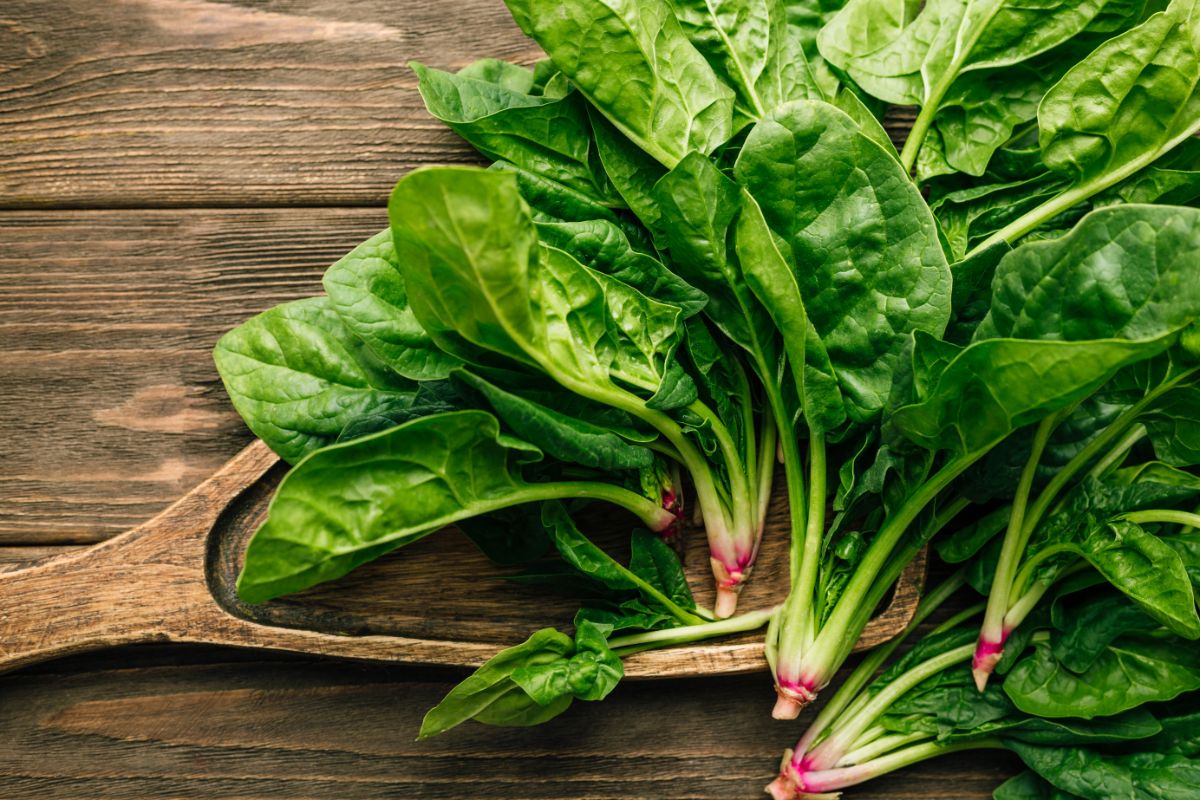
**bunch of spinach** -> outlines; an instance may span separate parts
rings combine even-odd
[[[898,645],[896,641],[865,659],[830,700],[784,761],[768,792],[778,800],[834,792],[934,757],[971,749],[1006,748],[1016,753],[1031,770],[996,789],[996,799],[1047,797],[1098,800],[1137,796],[1131,787],[1153,783],[1155,797],[1188,798],[1199,796],[1200,754],[1195,738],[1200,698],[1200,654],[1118,592],[1094,592],[1090,578],[1065,585],[1054,598],[1037,605],[1037,623],[1025,631],[1020,647],[1007,654],[1001,668],[1003,681],[978,691],[967,668],[981,605],[972,606],[937,625],[901,657],[886,663]],[[924,598],[918,614],[925,619],[964,583],[962,571]]]
[[[574,584],[596,595],[576,619],[576,638],[548,629],[495,657],[429,714],[423,736],[471,718],[495,724],[533,724],[612,691],[623,654],[765,625],[779,717],[794,717],[832,678],[904,568],[933,539],[947,561],[971,560],[971,583],[991,594],[974,662],[980,684],[1055,586],[1094,573],[1175,638],[1199,636],[1186,535],[1200,446],[1200,282],[1194,278],[1200,191],[1200,10],[1196,0],[1053,2],[1035,8],[999,0],[940,0],[928,3],[641,0],[505,0],[517,22],[549,55],[530,69],[487,58],[452,73],[414,63],[426,107],[492,162],[490,167],[420,169],[399,182],[389,202],[389,226],[328,270],[324,296],[275,308],[231,332],[217,345],[216,362],[236,407],[254,431],[294,465],[249,549],[238,591],[254,602],[320,583],[453,522],[501,563],[532,562],[553,545],[569,569],[516,579]],[[696,606],[663,540],[635,532],[630,565],[619,564],[579,533],[569,514],[590,500],[615,502],[670,539],[682,518],[685,481],[703,521],[718,589],[715,612]],[[783,467],[791,526],[790,592],[773,610],[729,618],[759,549],[777,456]],[[919,107],[915,125],[898,152],[879,120],[888,103]]]

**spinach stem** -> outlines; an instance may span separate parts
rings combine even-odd
[[[894,552],[902,537],[923,509],[945,488],[983,455],[985,451],[977,451],[953,457],[923,483],[884,524],[877,534],[818,635],[812,649],[812,655],[805,665],[804,672],[808,682],[819,688],[827,684],[836,668],[852,649],[876,604],[908,562],[903,558],[896,558]],[[920,543],[906,548],[909,560],[920,550]]]
[[[877,720],[898,699],[921,682],[949,667],[969,659],[974,652],[974,644],[965,644],[947,651],[918,664],[902,674],[871,695],[866,703],[833,731],[825,740],[808,754],[809,768],[818,771],[831,768],[836,765],[867,728]]]
[[[764,609],[746,613],[713,622],[703,622],[681,627],[652,631],[609,639],[609,647],[622,657],[646,650],[669,645],[687,643],[730,634],[751,631],[766,625],[778,607]]]
[[[1101,459],[1089,470],[1088,475],[1093,478],[1099,478],[1108,472],[1110,468],[1119,465],[1131,448],[1148,435],[1148,432],[1144,425],[1138,424],[1131,428],[1121,440]]]
[[[1147,509],[1125,513],[1121,516],[1124,519],[1137,524],[1153,524],[1157,523],[1178,524],[1190,527],[1200,527],[1200,514],[1178,510],[1162,509]]]
[[[1196,131],[1193,125],[1158,148],[1140,155],[1115,170],[1103,174],[1096,178],[1077,185],[1039,205],[993,234],[967,253],[963,260],[968,259],[992,245],[1002,241],[1013,243],[1066,210],[1133,175],[1191,137]]]
[[[891,655],[912,633],[922,623],[948,599],[965,584],[965,569],[959,569],[922,598],[912,619],[902,632],[890,641],[868,653],[838,688],[834,695],[824,705],[801,739],[796,749],[798,756],[804,754],[820,735],[851,703]]]
[[[1041,458],[1050,436],[1062,417],[1056,413],[1045,417],[1037,427],[1029,456],[1024,466],[1013,498],[1012,509],[988,599],[987,608],[979,637],[979,649],[973,668],[981,691],[999,655],[996,646],[1002,647],[1005,634],[1003,620],[1008,610],[1013,581],[1024,549],[1023,532],[1028,500]]]
[[[639,517],[653,531],[662,531],[675,522],[675,515],[655,502],[637,493],[619,486],[598,481],[562,481],[527,484],[527,491],[518,496],[517,503],[581,498],[607,501],[622,507]]]

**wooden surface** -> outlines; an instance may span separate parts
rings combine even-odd
[[[219,332],[275,302],[316,293],[323,268],[385,222],[385,193],[404,170],[423,163],[470,162],[476,158],[423,111],[405,62],[414,59],[449,68],[486,55],[530,62],[537,52],[514,28],[499,0],[238,0],[8,0],[0,8],[0,469],[0,571],[101,541],[152,517],[203,480],[251,440],[224,398],[208,353]],[[548,727],[505,732],[473,725],[426,743],[411,742],[419,718],[462,674],[204,647],[141,645],[30,668],[0,678],[0,796],[7,798],[756,797],[801,726],[769,720],[772,690],[763,676],[626,684],[602,704],[580,704]],[[1007,756],[955,756],[846,795],[853,798],[984,798],[1014,764]]]

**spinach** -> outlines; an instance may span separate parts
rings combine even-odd
[[[731,136],[734,95],[691,43],[666,0],[574,0],[566,5],[544,0],[506,0],[517,24],[549,54],[553,62],[594,106],[643,151],[669,168],[694,149],[708,154]]]
[[[528,68],[486,58],[453,73],[413,63],[426,108],[475,147],[491,166],[420,168],[398,182],[388,202],[389,226],[328,268],[323,296],[276,307],[222,337],[214,356],[232,400],[253,431],[293,464],[248,550],[238,591],[252,603],[326,581],[452,523],[496,563],[522,569],[503,578],[565,593],[580,601],[573,636],[548,628],[483,665],[427,717],[423,737],[470,719],[497,725],[535,724],[614,690],[628,654],[767,626],[765,646],[777,693],[776,717],[792,717],[829,683],[904,569],[927,546],[962,569],[921,603],[920,621],[964,584],[988,594],[987,607],[955,614],[888,667],[897,641],[866,657],[818,715],[769,791],[777,798],[825,793],[925,758],[977,747],[1011,747],[1035,770],[997,791],[1048,797],[1134,796],[1159,779],[1177,795],[1194,766],[1200,571],[1200,287],[1193,264],[1200,228],[1200,30],[1195,0],[1075,0],[1030,6],[999,0],[801,0],[507,0],[516,22],[549,56]],[[778,606],[732,616],[767,527],[776,461],[782,462],[790,528],[789,591]],[[718,597],[713,611],[697,606],[676,555],[686,506],[703,522]],[[573,516],[599,499],[640,517],[626,562],[597,547]],[[889,102],[919,108],[899,151],[882,122]]]
[[[340,577],[356,567],[459,520],[520,504],[565,497],[596,497],[626,506],[655,530],[673,524],[675,518],[656,503],[618,486],[594,481],[527,482],[521,475],[521,465],[543,457],[538,449],[501,432],[496,418],[482,411],[468,410],[425,416],[377,434],[323,448],[304,457],[284,479],[271,503],[266,521],[251,540],[237,585],[240,596],[248,602],[258,602]]]
[[[257,316],[224,335],[214,348],[214,358],[232,402],[252,430],[283,458],[294,463],[312,451],[335,442],[344,427],[369,412],[382,413],[407,407],[415,400],[417,385],[393,370],[360,339],[354,336],[327,298],[310,298],[281,305]]]

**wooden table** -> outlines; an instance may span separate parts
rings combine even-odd
[[[219,333],[274,303],[317,293],[323,268],[386,221],[384,201],[396,178],[419,164],[475,161],[469,150],[423,110],[407,60],[454,68],[485,55],[530,63],[538,50],[520,35],[499,0],[6,0],[0,7],[0,277],[0,570],[107,538],[153,515],[209,474],[251,438],[227,402],[209,355]],[[580,704],[551,725],[518,731],[469,725],[427,743],[412,742],[420,717],[461,674],[203,648],[145,646],[79,657],[0,677],[0,796],[7,798],[741,798],[757,796],[802,726],[769,719],[772,693],[766,676],[625,685],[603,704]],[[846,795],[855,798],[983,798],[1016,764],[1004,754],[953,757]]]

